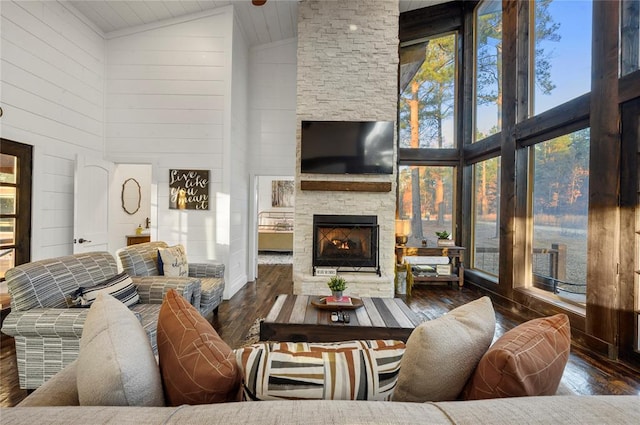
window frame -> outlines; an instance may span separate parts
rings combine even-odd
[[[17,198],[15,214],[1,214],[0,218],[15,218],[15,236],[14,243],[2,245],[1,248],[11,248],[15,250],[14,266],[26,263],[31,261],[31,223],[32,213],[31,209],[32,201],[32,176],[33,150],[32,146],[16,142],[8,139],[0,138],[0,153],[11,155],[17,157],[17,167],[18,171],[16,183],[2,183],[3,186],[16,187],[16,198]],[[4,277],[0,277],[0,281],[5,281]]]

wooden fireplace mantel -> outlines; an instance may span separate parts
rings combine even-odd
[[[322,181],[308,180],[306,181],[301,181],[301,190],[316,191],[342,191],[365,192],[390,192],[392,189],[392,182],[359,182],[337,181]]]

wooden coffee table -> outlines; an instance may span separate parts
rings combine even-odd
[[[320,309],[313,305],[312,301],[318,302],[321,297],[304,295],[279,295],[267,316],[260,324],[260,341],[322,342],[333,342],[360,339],[393,339],[406,341],[413,330],[420,323],[415,313],[399,298],[360,298],[364,305],[356,310],[342,310],[350,314],[350,323],[331,322],[331,312],[341,310],[337,306],[334,310]]]

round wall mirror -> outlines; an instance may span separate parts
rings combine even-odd
[[[131,215],[135,214],[140,208],[141,200],[141,188],[137,180],[133,178],[129,178],[123,183],[121,196],[122,202],[122,206],[125,212]]]

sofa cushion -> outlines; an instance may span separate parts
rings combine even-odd
[[[458,397],[482,356],[492,342],[495,330],[495,314],[489,297],[483,297],[452,310],[440,318],[422,323],[414,329],[407,341],[405,354],[402,359],[398,383],[393,399],[397,401],[426,402],[433,401],[454,400]]]
[[[359,400],[390,400],[395,387],[401,358],[406,346],[403,342],[391,340],[362,340],[336,343],[261,343],[242,348],[236,350],[236,359],[243,372],[243,388],[246,400],[304,399]]]
[[[98,294],[102,293],[106,293],[121,301],[125,305],[131,307],[139,302],[139,295],[131,278],[125,271],[110,278],[103,282],[91,287],[81,287],[79,290],[79,296],[80,306],[85,307],[89,307],[96,299]]]
[[[570,352],[570,324],[567,315],[559,314],[549,317],[535,319],[524,323],[507,332],[495,342],[482,358],[464,392],[463,399],[482,399],[502,397],[553,395],[557,390]]]
[[[189,268],[185,250],[182,244],[158,249],[158,269],[160,274],[165,276],[180,277],[188,277],[188,272]]]
[[[80,342],[80,349],[77,364],[77,377],[78,397],[80,405],[98,405],[103,406],[120,405],[143,406],[163,406],[164,402],[159,370],[147,335],[136,316],[120,301],[105,293],[100,293],[88,312]]]
[[[167,405],[175,406],[183,404],[206,404],[241,400],[241,375],[231,348],[222,340],[209,322],[190,304],[172,289],[167,292],[160,310],[157,335],[159,362]]]

